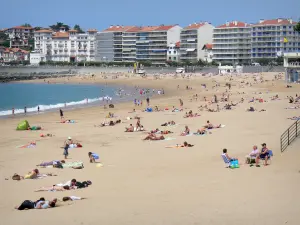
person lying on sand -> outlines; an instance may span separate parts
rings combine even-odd
[[[192,110],[191,109],[189,112],[184,115],[184,118],[188,118],[197,117],[201,115],[197,113],[193,114]]]
[[[180,146],[182,147],[193,147],[195,145],[190,144],[185,141],[183,144],[183,145]]]
[[[32,201],[28,200],[23,201],[21,205],[17,207],[14,208],[18,210],[33,209],[46,209],[51,207],[51,208],[55,207],[57,200],[55,197],[52,201],[46,201],[43,197],[36,201]]]
[[[190,130],[187,125],[186,127],[185,125],[185,129],[181,134],[181,136],[185,136],[190,134]]]
[[[63,196],[62,201],[71,201],[80,200],[87,199],[85,198],[73,196],[65,196],[67,197],[64,197]]]
[[[167,122],[163,124],[160,125],[162,126],[171,126],[176,125],[175,121],[171,121]]]
[[[248,107],[250,108],[245,111],[251,112],[254,112],[255,111],[254,107],[250,106],[252,107]]]
[[[65,162],[65,160],[52,160],[54,161],[45,162],[41,163],[35,166],[43,167],[56,165],[60,164],[64,164]]]
[[[300,116],[294,116],[292,117],[286,119],[296,120],[300,120]]]
[[[131,111],[127,113],[135,113],[137,111],[134,109]]]
[[[26,174],[25,176],[21,176],[16,173],[12,176],[12,179],[15,180],[32,179],[36,179],[40,177],[53,176],[57,176],[57,175],[50,173],[44,174],[40,174],[38,169],[35,169],[31,171]]]
[[[173,105],[172,112],[179,112],[184,110],[182,109],[175,108],[175,106],[174,106]]]
[[[53,186],[46,187],[42,187],[36,190],[35,191],[35,192],[48,191],[64,191],[68,190],[75,189],[75,188],[67,186],[57,186],[53,185]]]
[[[43,128],[40,126],[30,126],[26,129],[29,130],[40,130]]]
[[[203,135],[207,133],[206,129],[204,128],[200,128],[200,130],[199,128],[195,134],[198,135]]]
[[[47,133],[49,134],[40,134],[40,137],[53,137],[55,135],[51,134]]]
[[[162,135],[160,136],[156,136],[155,134],[150,134],[143,139],[144,140],[149,140],[154,141],[159,140],[163,140],[166,138]]]
[[[209,129],[220,128],[221,126],[221,124],[215,126],[211,123],[210,122],[208,119],[206,126],[205,124],[203,127]]]
[[[67,119],[69,120],[63,120],[59,123],[75,123],[75,121],[73,120]]]
[[[156,129],[151,131],[150,133],[159,134],[169,134],[174,132],[167,130],[162,131],[157,128]]]

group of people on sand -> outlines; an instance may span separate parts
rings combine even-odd
[[[125,127],[125,132],[129,132],[140,131],[144,131],[144,128],[142,124],[141,126],[140,118],[138,118],[136,124],[135,128],[131,123],[129,127]]]
[[[187,111],[186,114],[185,113],[184,118],[188,118],[197,117],[201,116],[201,115],[197,113],[193,113],[191,109],[188,113]]]
[[[255,164],[256,167],[260,167],[259,163],[261,159],[262,160],[264,161],[264,165],[267,166],[268,164],[268,160],[270,159],[271,155],[270,151],[267,146],[265,142],[261,145],[262,147],[260,151],[257,146],[258,145],[254,145],[253,148],[251,152],[245,156],[245,164],[249,164],[251,168]],[[222,155],[224,155],[229,161],[230,162],[238,160],[238,158],[229,156],[226,148],[224,148],[223,151]]]
[[[108,122],[103,122],[99,125],[98,126],[99,127],[109,126],[113,126],[117,124],[120,124],[121,122],[121,120],[119,119],[115,121],[111,120]],[[98,125],[94,125],[96,128],[97,126]]]

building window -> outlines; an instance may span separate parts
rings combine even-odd
[[[171,57],[169,57],[169,60],[171,60]]]
[[[171,54],[171,51],[169,51],[169,54]]]
[[[174,54],[176,54],[176,51],[174,49]]]
[[[174,60],[176,60],[176,57],[173,57]]]

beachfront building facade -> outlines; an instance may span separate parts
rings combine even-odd
[[[177,43],[172,43],[168,45],[167,56],[167,61],[170,62],[179,62],[180,60],[180,42],[175,42]]]
[[[35,52],[39,52],[41,54],[41,58],[45,58],[46,61],[57,61],[70,62],[91,61],[95,61],[95,38],[97,31],[92,29],[85,33],[79,33],[75,30],[65,31],[63,27],[59,32],[54,32],[51,30],[44,29],[40,30],[34,32],[35,46]]]
[[[15,62],[19,62],[28,61],[29,59],[29,51],[24,50],[19,48],[7,48],[0,46],[0,62],[2,63]]]
[[[233,65],[240,64],[250,64],[251,60],[251,39],[250,35],[251,29],[250,25],[246,23],[238,21],[234,21],[230,22],[226,22],[226,23],[216,27],[213,31],[213,61],[223,64],[229,64]]]
[[[163,25],[159,26],[145,26],[141,27],[135,26],[112,26],[96,35],[96,61],[115,62],[125,62],[148,61],[155,65],[166,65],[168,45],[179,41],[181,28],[177,25],[172,25],[168,26]]]
[[[96,61],[103,62],[122,62],[123,60],[123,41],[124,43],[125,48],[124,52],[124,56],[130,55],[130,51],[126,50],[130,48],[135,50],[135,38],[134,33],[131,35],[123,35],[123,33],[130,29],[134,27],[135,26],[118,26],[120,25],[115,26],[111,25],[110,27],[103,31],[96,34],[96,44],[95,42],[96,48],[96,53],[95,57]],[[135,61],[135,54],[133,54],[132,61]],[[129,57],[124,57],[127,58]]]
[[[10,48],[27,48],[31,47],[28,40],[33,39],[34,33],[34,28],[30,27],[22,26],[16,26],[11,28],[5,29],[4,33],[8,35],[9,36],[10,44]]]
[[[291,82],[289,83],[295,82],[299,82],[300,66],[300,52],[292,52],[288,53],[283,53],[284,62],[285,74],[285,78],[286,82]]]
[[[213,62],[212,61],[213,54],[212,49],[213,45],[211,44],[205,44],[202,48],[203,51],[204,49],[204,62],[209,63]]]
[[[267,20],[261,19],[258,23],[251,25],[251,58],[254,63],[258,59],[265,58],[274,59],[280,56],[283,56],[283,53],[294,52],[300,52],[300,36],[299,32],[294,31],[294,28],[297,23],[291,19],[275,19]]]
[[[199,59],[204,60],[205,56],[205,51],[201,48],[207,43],[212,43],[213,29],[214,28],[210,23],[206,22],[200,22],[202,23],[197,23],[191,24],[188,26],[182,29],[180,36],[180,55],[181,61],[186,61],[195,62],[199,60]]]

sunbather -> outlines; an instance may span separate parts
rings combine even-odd
[[[85,198],[73,196],[66,196],[68,197],[64,197],[63,196],[62,201],[71,201],[80,200],[87,199]]]
[[[250,106],[252,107],[248,107],[250,108],[246,110],[249,112],[254,112],[255,111],[254,107]]]
[[[40,137],[53,137],[55,135],[51,134],[47,133],[49,134],[40,134]]]
[[[185,125],[185,129],[181,134],[181,136],[185,136],[189,134],[190,134],[190,130],[187,125],[186,127]]]
[[[14,208],[19,210],[32,209],[45,209],[51,207],[55,207],[57,200],[56,198],[51,201],[45,201],[45,199],[43,197],[36,201],[25,200],[20,206]]]
[[[38,166],[43,167],[55,165],[60,164],[64,164],[65,162],[65,160],[52,160],[54,161],[44,162],[37,165]]]
[[[195,145],[190,144],[185,141],[182,146],[183,147],[193,147]]]
[[[157,136],[154,134],[149,134],[148,136],[143,139],[144,140],[150,140],[154,141],[159,140],[164,140],[165,139],[163,135],[159,136]]]
[[[126,128],[124,129],[126,129],[125,132],[134,132],[134,128],[132,124],[130,124],[130,126]]]
[[[222,125],[221,124],[217,125],[214,126],[212,123],[211,124],[209,120],[208,120],[206,125],[202,126],[205,128],[209,129],[220,128]]]
[[[163,124],[160,125],[162,126],[171,126],[176,125],[175,121],[171,121],[167,122]]]
[[[207,133],[207,132],[205,128],[201,128],[197,130],[196,134],[199,135],[203,135]]]

